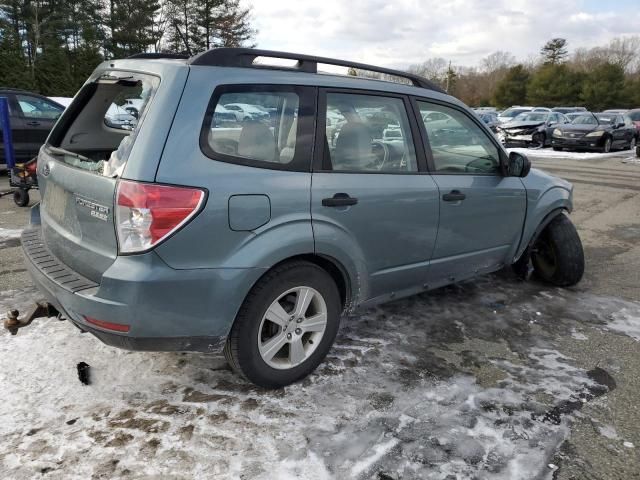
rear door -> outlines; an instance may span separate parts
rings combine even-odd
[[[26,154],[31,157],[36,156],[40,147],[44,144],[49,133],[64,110],[61,106],[40,97],[23,94],[16,94],[15,98],[22,117],[22,121],[27,140],[26,149]]]
[[[502,177],[500,165],[501,150],[494,139],[478,121],[461,108],[436,102],[417,99],[416,106],[422,120],[423,134],[427,140],[427,152],[432,176],[440,191],[440,217],[437,240],[429,273],[433,284],[445,283],[487,271],[495,270],[509,260],[519,242],[526,210],[526,192],[520,178]],[[442,122],[428,122],[434,111],[444,114],[450,119],[447,128],[442,128]]]
[[[415,122],[409,117],[410,105],[405,97],[380,93],[327,89],[320,92],[317,138],[317,153],[312,182],[311,210],[316,253],[332,256],[347,255],[356,264],[364,267],[368,280],[357,287],[369,284],[370,291],[361,291],[363,298],[373,298],[422,285],[427,277],[428,268],[436,237],[438,220],[438,189],[431,177],[419,168],[419,159],[423,157],[421,146],[416,147],[413,139],[418,138]],[[331,129],[327,128],[327,117],[331,118]]]

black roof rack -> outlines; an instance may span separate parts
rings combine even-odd
[[[370,65],[336,59],[283,52],[245,48],[214,48],[190,58],[189,64],[194,65],[261,68],[291,70],[295,70],[310,73],[318,73],[317,64],[323,64],[334,65],[375,72],[407,79],[415,86],[440,92],[445,93],[439,86],[421,76],[401,71]],[[293,60],[297,61],[296,66],[290,67],[256,64],[252,63],[258,57],[266,57]]]
[[[128,59],[181,59],[185,60],[190,58],[189,56],[184,54],[166,53],[140,53],[125,57]]]

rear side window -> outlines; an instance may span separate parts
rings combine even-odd
[[[414,145],[404,101],[400,98],[363,94],[339,93],[326,93],[326,138],[323,163],[323,170],[376,173],[409,173],[418,171]]]
[[[311,135],[313,124],[313,96],[309,88],[292,86],[239,85],[218,87],[215,92],[208,108],[200,139],[200,143],[204,153],[217,160],[266,168],[304,170],[309,169]]]

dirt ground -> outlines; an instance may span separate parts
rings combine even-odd
[[[575,183],[575,210],[571,216],[583,240],[587,263],[584,281],[573,289],[555,289],[534,281],[518,282],[509,271],[391,303],[344,320],[336,344],[326,361],[315,374],[301,383],[270,393],[246,385],[229,371],[223,359],[217,355],[124,352],[103,345],[64,322],[48,318],[12,337],[0,334],[0,387],[4,407],[0,413],[0,478],[247,478],[494,479],[640,479],[640,210],[640,163],[622,163],[632,158],[628,152],[596,158],[558,158],[530,153],[534,166]],[[18,235],[26,223],[28,210],[17,208],[9,197],[0,199],[0,310],[25,305],[37,297],[22,264]],[[76,364],[82,360],[91,365],[92,385],[83,387],[77,379]],[[0,177],[0,192],[7,178]]]

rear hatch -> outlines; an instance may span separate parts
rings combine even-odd
[[[118,242],[114,222],[114,199],[119,177],[129,170],[127,162],[135,157],[139,140],[144,137],[143,126],[153,128],[153,107],[158,99],[160,80],[158,75],[135,73],[129,71],[98,69],[76,96],[59,121],[39,153],[38,162],[38,175],[42,200],[40,208],[43,240],[51,253],[76,272],[98,283],[103,273],[114,261],[118,253]],[[155,171],[160,154],[154,151],[136,154],[154,165],[148,171]],[[164,141],[171,122],[166,122],[165,128],[158,127],[156,143]],[[154,178],[136,178],[145,168],[132,168],[134,179],[150,181]],[[175,99],[173,111],[168,112],[171,118],[177,104]]]

